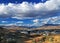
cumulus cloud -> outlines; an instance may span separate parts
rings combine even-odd
[[[18,4],[10,3],[6,5],[4,4],[0,4],[0,17],[10,17],[14,18],[27,17],[37,17],[41,18],[49,16],[48,17],[55,15],[57,15],[54,13],[60,13],[59,9],[60,11],[60,0],[48,0],[50,1],[46,1],[45,3],[39,3],[35,4],[37,3],[33,3],[23,2]]]
[[[60,16],[55,16],[57,17],[51,17],[49,21],[49,23],[54,24],[60,24]]]
[[[39,21],[39,19],[35,19],[34,21],[33,19],[33,22],[38,23]]]
[[[36,19],[32,20],[33,22],[34,23],[30,25],[33,26],[42,26],[46,24],[60,24],[60,16],[54,16],[56,17],[51,17],[43,19]]]
[[[15,21],[8,23],[10,21],[2,21],[2,25],[1,23],[0,26],[10,26],[14,25],[19,26],[30,26],[28,27],[33,26],[42,26],[46,24],[60,24],[60,16],[54,16],[56,17],[51,17],[43,19],[37,19],[39,18],[35,19],[29,20],[31,21],[27,24],[24,23],[24,21],[17,21],[13,22]],[[32,22],[32,23],[31,24],[31,22]],[[6,23],[7,23],[7,24],[6,25]]]
[[[7,21],[2,21],[2,23],[7,23]]]
[[[25,23],[22,21],[18,21],[15,23],[20,24]]]
[[[59,24],[60,23],[59,19],[60,20],[59,18],[60,18],[60,15],[59,14],[60,14],[60,0],[48,0],[48,1],[46,1],[45,3],[28,3],[28,2],[23,2],[18,4],[14,4],[14,3],[8,3],[6,6],[5,4],[0,4],[0,18],[8,18],[9,17],[9,18],[16,18],[16,19],[32,19],[32,18],[41,18],[41,19],[35,19],[33,20],[33,24],[31,24],[31,26],[36,25],[37,26],[37,25],[40,26],[40,25],[43,25],[48,23],[57,24],[58,23]],[[23,25],[23,22],[22,21],[14,22],[14,21],[12,23],[8,25],[14,25],[15,24],[15,25],[18,25],[19,24],[19,25],[23,25],[23,26],[26,25],[26,24]],[[2,21],[2,23],[6,23],[6,21]],[[28,27],[30,24],[27,24]],[[53,16],[56,16],[56,17],[53,17]],[[0,24],[0,25],[3,25],[3,24]],[[42,19],[43,17],[44,19]],[[9,22],[7,21],[7,22]],[[58,16],[59,16],[59,17]],[[14,23],[13,23],[14,22]]]
[[[13,21],[15,20],[11,21],[2,21],[4,20],[0,21],[0,26],[10,26],[14,25],[19,26],[23,26],[21,25],[25,22],[21,21]]]
[[[40,20],[39,19],[35,19],[31,21],[34,23],[30,26],[35,26],[33,25],[37,26],[41,26],[39,25],[40,23],[39,24]]]

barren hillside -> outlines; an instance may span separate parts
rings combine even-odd
[[[43,26],[35,28],[28,28],[16,26],[5,27],[8,29],[11,30],[29,30],[27,29],[32,30],[45,30],[56,29],[60,29],[60,25],[56,26]]]

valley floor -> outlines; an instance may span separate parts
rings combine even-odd
[[[45,35],[35,37],[30,40],[25,41],[24,43],[60,43],[60,34],[56,34],[52,35],[44,36]]]

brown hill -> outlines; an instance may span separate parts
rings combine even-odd
[[[39,28],[36,29],[41,30],[45,30],[48,29],[46,30],[53,29],[60,29],[60,26],[43,26]]]
[[[13,31],[18,30],[45,30],[56,29],[60,29],[60,25],[58,26],[43,26],[36,28],[29,28],[31,29],[22,27],[17,26],[13,26],[7,27],[6,28],[10,30],[15,30]]]

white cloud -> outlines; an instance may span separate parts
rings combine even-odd
[[[58,16],[50,18],[50,22],[53,24],[60,24],[60,16]]]
[[[42,24],[47,24],[49,22],[50,18],[46,18],[48,19],[44,19],[40,22],[42,22]]]
[[[25,23],[22,21],[18,21],[18,22],[15,23],[17,24]]]
[[[31,22],[34,22],[30,24],[30,23],[26,24],[23,21],[17,21],[17,22],[9,23],[9,24],[6,24],[6,22],[8,23],[8,21],[2,21],[3,22],[3,24],[0,24],[0,26],[12,26],[12,25],[16,25],[16,26],[42,26],[46,24],[60,24],[60,16],[50,17],[49,18],[45,18],[45,19],[38,19],[39,18],[31,20]],[[4,24],[5,23],[5,24]]]
[[[39,25],[37,26],[41,25],[46,24],[50,22],[51,23],[55,23],[53,24],[57,23],[55,24],[59,23],[60,23],[60,22],[58,22],[60,19],[59,20],[60,16],[59,14],[59,17],[52,17],[58,14],[59,13],[60,15],[60,0],[48,0],[50,1],[46,1],[45,3],[39,3],[35,4],[37,3],[33,3],[23,2],[18,4],[8,3],[7,5],[3,4],[0,4],[0,17],[5,18],[3,17],[8,17],[20,19],[26,19],[39,18],[46,18],[41,20],[37,19],[33,20],[34,23],[31,25]],[[22,23],[24,22],[19,22],[21,21],[17,22],[13,22],[16,24],[17,23]],[[7,21],[2,21],[4,23]],[[14,24],[9,24],[12,25]],[[18,24],[20,25],[22,24]],[[50,17],[51,17],[51,18],[50,19]],[[28,23],[28,25],[29,25],[29,24]]]
[[[21,20],[22,19],[33,19],[33,17],[13,17],[11,18],[16,18]]]
[[[9,3],[8,5],[0,4],[0,17],[12,17],[13,19],[14,17],[47,17],[46,15],[49,15],[49,16],[56,15],[55,13],[52,13],[53,12],[55,11],[56,12],[56,10],[58,11],[58,10],[60,10],[60,0],[50,0],[45,2],[45,3],[37,3],[37,4],[36,3],[28,3],[28,2],[23,2],[18,4]],[[51,13],[51,14],[50,14]]]
[[[33,21],[34,23],[38,23],[39,21],[39,19],[34,19]]]
[[[14,26],[16,25],[12,23],[10,24],[6,24],[3,26]]]
[[[12,23],[10,24],[0,24],[0,26],[9,26],[16,25]]]
[[[38,19],[32,20],[33,22],[34,23],[30,25],[33,26],[42,26],[46,24],[60,24],[60,16],[54,16],[56,17],[51,17],[43,19]]]
[[[30,26],[35,26],[33,25],[37,26],[41,23],[39,23],[40,20],[39,19],[35,19],[31,21],[34,23]]]
[[[2,21],[2,23],[7,23],[7,21]]]

